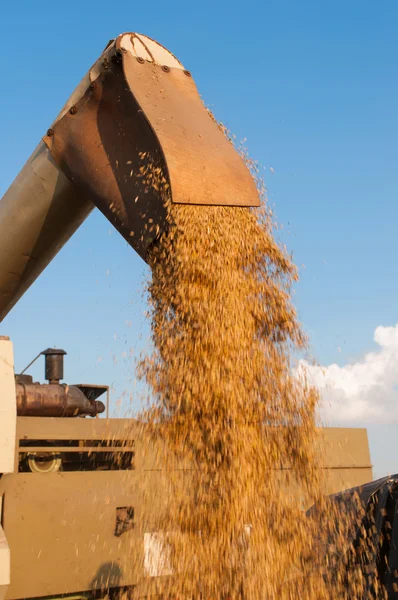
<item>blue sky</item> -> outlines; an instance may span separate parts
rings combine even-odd
[[[151,36],[170,48],[192,72],[204,100],[241,140],[245,136],[251,155],[263,164],[269,198],[283,227],[278,237],[289,246],[298,265],[305,265],[295,292],[295,304],[310,339],[312,352],[321,365],[337,364],[341,367],[361,361],[364,354],[379,349],[372,336],[377,326],[394,327],[398,321],[397,297],[398,293],[396,234],[398,211],[397,195],[398,85],[396,74],[398,4],[392,0],[376,3],[367,0],[230,2],[226,1],[127,3],[110,4],[101,0],[69,4],[25,1],[3,4],[0,25],[3,54],[0,112],[1,133],[0,196],[6,190],[77,83],[111,38],[124,31],[137,31]],[[0,332],[11,336],[15,345],[16,369],[22,369],[36,353],[48,346],[58,345],[67,349],[66,379],[72,381],[114,384],[113,403],[124,390],[136,398],[132,361],[147,344],[148,332],[141,293],[146,267],[99,213],[94,213],[0,326]],[[387,419],[369,429],[376,474],[398,470],[398,464],[384,455],[381,444],[398,433],[398,428]],[[32,372],[42,378],[42,364]]]

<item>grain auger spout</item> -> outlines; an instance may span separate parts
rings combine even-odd
[[[78,86],[0,203],[0,321],[4,317],[96,206],[145,261],[148,249],[165,226],[165,204],[168,199],[176,203],[207,205],[258,206],[259,200],[255,184],[243,161],[204,107],[190,72],[166,49],[146,36],[126,32],[111,42]]]

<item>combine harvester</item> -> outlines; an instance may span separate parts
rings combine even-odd
[[[96,206],[144,260],[166,225],[165,202],[208,205],[259,206],[259,196],[249,170],[202,104],[192,76],[171,53],[151,38],[128,32],[111,41],[74,92],[0,202],[0,321],[4,318]],[[141,519],[146,502],[142,489],[153,489],[150,505],[154,515],[162,497],[162,480],[153,453],[143,447],[135,420],[72,418],[103,414],[105,406],[98,398],[108,390],[106,386],[62,384],[64,350],[44,350],[47,384],[36,384],[28,374],[14,375],[12,342],[2,336],[0,348],[0,599],[118,596],[124,590],[138,590],[143,578],[152,577],[158,587],[164,575],[156,543],[156,533]],[[324,456],[331,473],[328,493],[372,479],[365,430],[325,430]]]

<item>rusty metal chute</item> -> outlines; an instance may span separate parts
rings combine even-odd
[[[137,38],[134,33],[120,36],[107,50],[101,65],[92,70],[89,85],[82,95],[52,127],[44,139],[54,159],[64,172],[105,215],[143,259],[148,247],[163,228],[165,217],[165,201],[169,198],[176,203],[208,205],[253,206],[260,204],[255,184],[240,156],[205,109],[190,73],[164,49],[161,58],[172,64],[160,64],[151,52],[147,58],[138,55],[131,45]]]

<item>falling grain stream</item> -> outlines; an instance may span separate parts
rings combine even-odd
[[[352,598],[364,598],[361,571],[353,569],[349,577],[337,568],[333,576],[321,576],[322,569],[331,565],[316,565],[323,536],[334,526],[331,509],[325,511],[321,521],[309,519],[303,510],[319,498],[322,474],[316,453],[317,435],[315,414],[318,397],[316,391],[292,375],[292,356],[307,344],[291,301],[291,286],[298,276],[290,258],[273,238],[272,217],[265,204],[259,209],[180,205],[168,203],[168,228],[150,254],[151,278],[148,288],[154,352],[141,362],[140,374],[150,386],[153,403],[142,418],[148,423],[154,439],[165,444],[174,458],[192,465],[192,469],[184,479],[172,469],[166,470],[170,492],[165,499],[154,528],[167,533],[168,560],[174,575],[169,580],[164,597],[209,600],[238,600]],[[340,519],[340,542],[344,541],[348,526]]]

